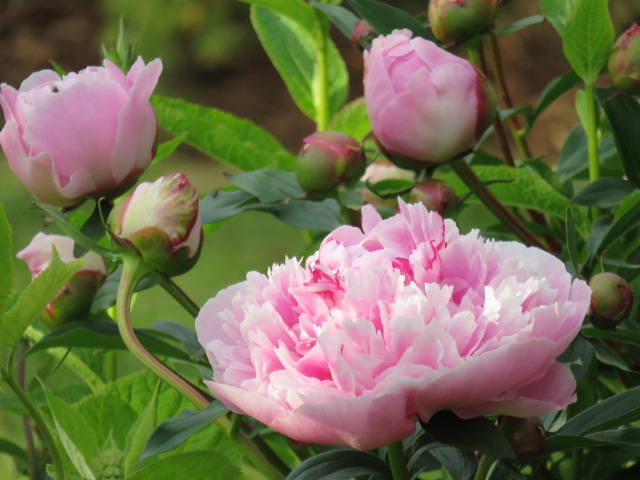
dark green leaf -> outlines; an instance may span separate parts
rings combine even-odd
[[[504,458],[514,458],[515,455],[508,441],[494,423],[483,417],[474,418],[465,420],[461,419],[451,411],[446,410],[437,413],[430,418],[428,422],[422,424],[424,430],[432,437],[439,442],[462,450],[473,451],[478,451],[485,455]]]
[[[622,162],[625,174],[632,183],[640,188],[640,136],[636,127],[640,124],[640,104],[635,97],[618,92],[614,89],[597,89],[597,97],[606,114],[612,129],[613,137]]]
[[[350,38],[353,28],[359,19],[352,12],[345,8],[339,6],[322,3],[316,0],[311,0],[311,4],[326,14],[334,25],[348,38]]]
[[[550,453],[571,449],[580,448],[611,447],[618,447],[616,448],[629,447],[640,448],[640,428],[622,428],[624,429],[606,430],[586,435],[570,435],[560,434],[552,435],[545,441],[545,452]]]
[[[603,240],[607,235],[607,233],[610,228],[613,221],[612,217],[608,215],[603,215],[596,220],[592,225],[592,232],[588,239],[587,245],[588,247],[588,254],[593,257],[597,252],[599,247]]]
[[[338,199],[340,204],[348,209],[355,210],[359,211],[364,204],[364,200],[362,194],[355,188],[348,188],[344,187],[338,189]]]
[[[529,119],[528,130],[532,127],[537,118],[556,100],[572,89],[580,85],[581,81],[580,77],[575,72],[571,71],[568,73],[556,78],[547,84],[540,96],[532,115]]]
[[[606,249],[614,242],[622,237],[626,232],[640,224],[640,202],[628,210],[620,217],[616,217],[598,243],[594,245],[594,251],[598,253]]]
[[[574,269],[574,273],[578,274],[580,271],[578,260],[577,233],[575,229],[571,207],[569,204],[566,211],[566,229],[567,249]]]
[[[576,195],[573,197],[572,202],[579,205],[607,208],[617,205],[625,198],[636,189],[636,186],[630,182],[622,179],[612,178],[601,178],[590,183]]]
[[[302,197],[306,194],[299,185],[294,173],[268,169],[262,169],[249,172],[232,175],[226,175],[230,182],[237,187],[250,193],[263,203],[275,202],[292,197]]]
[[[473,452],[467,451],[462,451],[453,447],[440,447],[430,450],[430,454],[434,456],[447,470],[453,478],[461,480],[472,480],[477,469],[478,462]]]
[[[237,465],[221,453],[214,451],[200,451],[179,454],[167,457],[144,468],[127,477],[127,480],[177,480],[187,478],[194,480],[199,479],[241,480],[245,479]]]
[[[247,120],[239,118],[217,109],[207,108],[181,100],[158,96],[152,96],[152,103],[160,126],[175,136],[186,134],[185,142],[211,156],[242,171],[246,171],[268,167],[291,171],[295,164],[295,158],[278,141],[262,128]]]
[[[200,361],[204,354],[204,350],[198,341],[197,335],[194,329],[183,324],[167,320],[160,320],[146,329],[153,332],[160,332],[169,335],[181,343],[182,346],[187,352],[191,356],[197,361]]]
[[[116,304],[118,289],[122,271],[122,267],[121,266],[108,276],[105,281],[96,294],[92,303],[91,314],[96,315],[100,312],[108,309]],[[149,275],[145,277],[136,285],[135,292],[139,292],[150,288],[158,284],[158,280],[153,276]]]
[[[208,405],[206,409],[201,411],[186,409],[177,417],[164,420],[153,432],[149,438],[140,459],[141,460],[175,449],[193,435],[217,419],[224,415],[229,411],[227,407],[219,401],[215,401]]]
[[[127,350],[120,336],[117,325],[113,322],[95,320],[87,321],[73,322],[62,326],[45,335],[41,340],[29,350],[29,354],[50,348],[59,347],[73,347],[112,350]],[[136,329],[136,335],[145,348],[154,354],[167,356],[185,361],[191,361],[190,357],[183,351],[143,330]]]
[[[113,206],[111,202],[103,200],[97,201],[94,209],[91,215],[84,223],[80,229],[80,233],[88,238],[97,244],[106,234],[105,223]],[[79,258],[83,256],[87,253],[88,249],[78,243],[75,243],[73,253],[74,258]]]
[[[207,195],[200,200],[199,211],[203,225],[221,221],[232,217],[247,210],[270,208],[280,204],[276,202],[266,205],[258,201],[251,193],[240,190],[234,191],[219,191],[214,194]]]
[[[622,358],[602,340],[597,338],[589,339],[594,347],[597,359],[602,363],[613,366],[627,372],[632,372],[632,371]]]
[[[492,32],[498,35],[507,35],[521,30],[531,26],[540,24],[545,22],[545,17],[541,15],[534,15],[529,17],[524,18],[507,25],[493,29]]]
[[[640,269],[640,264],[635,264],[619,260],[606,257],[605,257],[601,260],[604,264],[623,268],[636,269]]]
[[[588,338],[600,338],[622,342],[640,346],[640,332],[633,330],[618,327],[616,330],[603,330],[593,327],[583,327],[582,332],[583,335]]]
[[[18,461],[26,463],[27,461],[27,456],[25,451],[21,447],[9,440],[0,437],[0,453],[4,453],[13,457]]]
[[[400,179],[386,179],[367,186],[379,196],[395,195],[408,192],[414,186],[414,182],[406,180]]]
[[[343,223],[338,202],[333,199],[329,198],[321,201],[315,201],[291,199],[285,204],[271,209],[270,212],[278,219],[287,224],[301,229],[315,231],[330,231],[342,225]]]
[[[433,40],[431,33],[419,22],[413,17],[404,11],[381,2],[373,0],[348,0],[348,2],[379,34],[384,35],[390,34],[394,29],[408,29],[412,31],[413,35]]]
[[[570,435],[578,435],[591,433],[606,430],[630,423],[640,419],[640,387],[636,387],[608,398],[583,411],[565,423],[565,425],[558,430],[557,434]]]
[[[286,480],[339,480],[366,475],[379,480],[388,480],[393,477],[389,466],[379,457],[368,452],[354,450],[338,449],[313,456],[302,462],[287,476]]]
[[[576,0],[573,13],[566,24],[563,37],[563,51],[573,69],[587,85],[593,85],[600,72],[607,62],[614,40],[614,30],[609,13],[607,0]]]

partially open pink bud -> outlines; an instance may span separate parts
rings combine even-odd
[[[640,28],[636,22],[627,31],[620,36],[614,45],[608,62],[609,72],[615,85],[621,90],[633,94],[640,95]]]
[[[447,183],[441,180],[435,179],[426,179],[413,187],[409,194],[409,203],[414,203],[421,202],[430,211],[435,211],[443,215],[450,211],[457,204],[457,196],[455,190]]]
[[[372,44],[371,50],[365,53],[365,67],[364,90],[367,109],[375,137],[391,161],[403,168],[421,169],[446,162],[473,149],[481,135],[494,119],[496,111],[495,93],[487,79],[471,63],[440,48],[432,42],[419,37],[413,38],[409,30],[396,30],[390,35],[377,37]]]
[[[611,330],[616,328],[618,324],[627,318],[633,306],[633,301],[634,295],[628,284],[623,278],[616,274],[608,272],[602,272],[593,276],[589,283],[592,291],[590,315],[592,324],[598,328]]]
[[[344,133],[336,131],[314,132],[303,140],[301,150],[298,156],[295,173],[300,186],[308,193],[327,192],[332,190],[339,185],[348,183],[350,180],[360,178],[366,167],[366,161],[362,145],[352,137]]]
[[[497,13],[497,0],[431,0],[428,9],[428,19],[435,37],[442,42],[449,42],[464,39],[481,33],[493,26]]]
[[[124,251],[140,256],[145,264],[157,271],[170,275],[178,275],[186,272],[195,264],[200,252],[203,234],[201,221],[198,214],[198,197],[195,188],[182,172],[164,176],[152,183],[141,183],[133,193],[115,206],[110,215],[107,224],[114,243]]]
[[[106,278],[107,270],[105,260],[94,252],[89,252],[83,257],[85,264],[70,280],[48,305],[42,318],[43,323],[50,328],[74,321],[86,320],[88,316],[94,296]],[[69,263],[75,260],[73,254],[74,242],[71,238],[63,236],[38,233],[27,247],[18,253],[17,257],[26,262],[32,274],[32,278],[36,278],[40,273],[48,267],[51,261],[52,250],[54,246],[62,262]]]
[[[353,28],[349,39],[352,44],[356,48],[361,51],[366,47],[371,44],[372,40],[376,37],[377,33],[373,27],[365,20],[362,19],[357,21]]]
[[[509,442],[517,457],[522,458],[532,458],[542,453],[545,447],[545,431],[541,420],[537,417],[520,418],[509,416],[501,416],[499,423],[500,429]]]
[[[140,57],[126,74],[106,59],[103,67],[89,67],[77,73],[70,73],[62,77],[52,70],[44,70],[34,73],[23,82],[18,90],[6,84],[1,85],[0,100],[6,123],[0,134],[0,143],[14,172],[32,194],[40,201],[62,207],[74,205],[87,197],[115,197],[130,187],[149,164],[152,158],[157,128],[157,121],[149,99],[161,73],[162,63],[157,59],[146,65]]]

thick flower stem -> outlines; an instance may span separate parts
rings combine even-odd
[[[137,257],[129,256],[123,256],[123,269],[118,291],[116,308],[117,316],[117,322],[120,334],[129,351],[147,368],[178,391],[200,409],[204,409],[210,402],[205,394],[174,372],[148,352],[137,338],[133,329],[130,318],[130,309],[131,299],[136,286],[143,277],[150,272],[148,267]],[[244,433],[239,432],[234,435],[230,435],[238,447],[249,460],[268,480],[280,480],[285,477],[270,463],[265,455],[252,442]],[[216,425],[223,431],[229,434],[232,429],[231,421],[224,415],[215,421]]]
[[[527,229],[525,225],[502,204],[485,186],[476,190],[475,193],[487,208],[507,226],[523,241],[529,245],[537,247],[546,251],[550,251],[532,232]],[[453,170],[470,189],[482,182],[480,180],[462,157],[450,163]]]
[[[56,444],[44,418],[40,411],[31,401],[28,396],[9,372],[0,366],[0,376],[19,399],[37,426],[49,451],[55,472],[55,480],[64,480],[64,473],[60,454]]]
[[[481,457],[475,476],[474,474],[474,480],[485,480],[490,469],[495,459],[493,457],[485,455]]]
[[[409,480],[410,476],[407,467],[402,440],[388,445],[387,451],[394,480]]]

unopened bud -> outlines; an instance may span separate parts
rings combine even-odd
[[[183,173],[178,173],[164,176],[152,183],[141,183],[134,192],[114,207],[107,222],[114,244],[122,250],[140,256],[145,264],[155,270],[172,276],[184,273],[194,265],[200,253],[203,235],[201,221],[198,214],[198,198],[196,190]]]
[[[609,72],[615,85],[621,90],[633,94],[640,95],[640,28],[636,22],[627,31],[620,36],[614,45],[608,63]]]
[[[493,26],[497,13],[497,0],[431,0],[428,9],[428,17],[434,36],[442,42],[449,42],[460,40],[480,34]]]
[[[437,212],[442,215],[450,211],[457,203],[457,198],[456,193],[452,187],[447,183],[441,180],[435,179],[426,179],[413,187],[409,194],[409,203],[422,203],[428,210]]]
[[[633,293],[628,284],[623,278],[616,274],[608,272],[602,272],[593,276],[589,283],[592,291],[591,306],[590,314],[593,325],[599,328],[612,330],[622,321],[628,317],[633,305]]]
[[[377,36],[377,33],[373,27],[365,20],[361,19],[362,20],[357,21],[353,28],[351,32],[350,41],[354,47],[361,51],[368,47],[373,39]]]
[[[325,131],[311,134],[303,140],[302,147],[297,159],[295,174],[300,185],[307,193],[315,193],[328,192],[340,185],[359,178],[363,173],[366,167],[366,161],[363,148],[360,143],[350,136],[344,133],[335,131]]]
[[[545,431],[541,420],[537,417],[520,418],[509,416],[500,416],[499,428],[507,439],[518,458],[531,458],[536,456],[543,452],[545,445]]]

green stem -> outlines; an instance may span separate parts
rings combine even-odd
[[[104,386],[103,380],[88,366],[77,356],[72,352],[68,352],[67,348],[50,348],[46,352],[57,360],[64,361],[65,366],[77,374],[79,378],[83,380],[92,391],[96,392]],[[44,337],[44,334],[31,326],[29,326],[26,331],[23,337],[30,342],[37,343]]]
[[[328,66],[327,50],[328,50],[327,38],[328,34],[328,24],[326,16],[317,9],[316,14],[319,23],[322,27],[316,37],[316,52],[317,56],[313,80],[312,88],[315,111],[316,130],[323,131],[328,128],[329,120],[329,89]]]
[[[484,455],[481,458],[475,475],[473,480],[486,480],[488,472],[494,461],[494,457]]]
[[[388,445],[387,450],[394,480],[409,480],[410,476],[407,467],[402,440]]]
[[[476,190],[475,193],[487,208],[500,220],[507,226],[523,241],[529,245],[548,251],[547,247],[539,241],[537,237],[494,196],[485,186]],[[450,163],[453,170],[470,189],[479,184],[480,180],[462,157]]]
[[[593,85],[585,85],[586,103],[586,131],[588,142],[589,174],[590,183],[600,178],[599,160],[598,155],[598,139],[596,111],[595,89]]]
[[[583,451],[580,449],[575,449],[572,454],[571,465],[571,480],[580,480],[583,478],[582,473],[582,469]]]
[[[55,480],[64,480],[64,473],[60,453],[45,420],[40,411],[31,401],[24,391],[10,374],[4,367],[0,367],[0,375],[5,382],[11,389],[19,399],[37,426],[48,449],[51,457],[55,472]]]
[[[160,284],[165,291],[173,298],[191,315],[195,318],[199,314],[200,308],[176,283],[171,280],[171,278],[163,274],[158,274]]]
[[[121,336],[128,349],[144,366],[170,385],[189,400],[196,406],[202,409],[209,405],[210,401],[204,393],[166,366],[145,349],[136,336],[131,323],[130,314],[131,299],[136,286],[143,277],[150,272],[139,258],[130,256],[124,256],[122,274],[118,290],[116,307],[118,328]],[[272,465],[264,454],[252,442],[244,433],[239,432],[230,437],[247,458],[270,480],[280,480],[285,477]],[[224,416],[217,419],[215,423],[220,429],[228,434],[232,431],[231,421]]]

